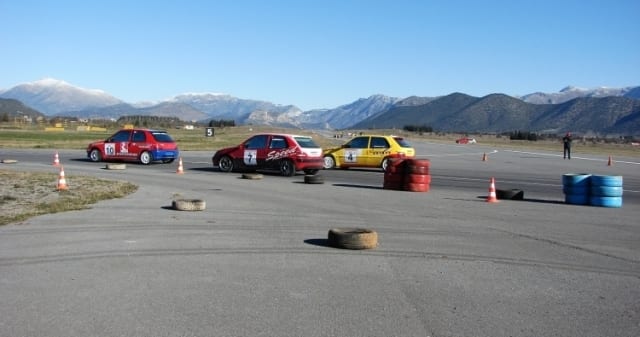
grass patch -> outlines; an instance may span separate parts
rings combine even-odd
[[[0,211],[3,215],[0,219],[0,225],[22,221],[31,217],[46,214],[85,209],[99,201],[123,197],[136,191],[138,187],[131,183],[123,181],[117,181],[84,176],[70,176],[66,178],[70,189],[60,191],[56,190],[57,174],[47,173],[20,172],[8,170],[0,170]]]
[[[214,128],[215,137],[205,137],[205,128],[198,128],[193,130],[177,129],[170,129],[166,130],[176,141],[180,150],[185,151],[209,151],[213,152],[225,147],[237,145],[250,136],[257,133],[268,132],[290,133],[311,136],[322,148],[329,148],[346,142],[351,138],[345,133],[344,138],[325,137],[310,130],[265,126],[244,126]],[[67,130],[60,132],[46,132],[42,128],[33,127],[21,129],[0,129],[0,148],[76,149],[84,151],[90,142],[105,139],[117,131],[117,129],[102,132]],[[397,129],[386,129],[382,130],[349,130],[354,134],[391,134],[404,136],[409,140],[424,140],[451,144],[455,144],[455,140],[464,136],[476,138],[479,145],[514,149],[535,149],[562,152],[562,145],[560,140],[544,140],[534,141],[512,140],[507,137],[499,137],[495,135],[441,133],[425,133],[421,134]],[[590,141],[575,138],[573,143],[572,154],[585,154],[640,157],[640,147],[627,144],[620,144]]]
[[[237,145],[253,134],[264,132],[274,132],[291,133],[312,136],[320,146],[324,147],[332,144],[331,140],[307,130],[282,128],[265,126],[240,126],[236,127],[214,128],[215,133],[214,137],[206,137],[204,127],[192,130],[178,129],[170,129],[166,130],[177,143],[180,150],[187,151],[215,151],[221,148]],[[69,130],[53,132],[47,132],[40,128],[33,128],[19,129],[0,129],[0,148],[63,149],[75,149],[84,151],[90,142],[106,139],[119,129],[115,129],[102,132]]]

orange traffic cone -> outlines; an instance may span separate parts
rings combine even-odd
[[[54,157],[53,165],[55,166],[59,166],[60,164],[59,156],[57,151],[56,150]]]
[[[65,176],[64,170],[62,166],[60,166],[59,178],[58,179],[57,186],[57,190],[67,190],[68,188],[66,181]]]
[[[483,161],[487,161],[488,158],[487,157],[486,151],[483,155],[482,160]]]
[[[490,181],[489,196],[488,194],[487,202],[494,203],[498,202],[497,195],[496,196],[495,180],[493,176]]]
[[[613,164],[613,161],[611,155],[609,155],[608,161],[607,165],[610,166],[614,165]]]
[[[183,165],[181,157],[179,159],[179,163],[178,168],[176,173],[179,174],[183,174],[184,172]]]

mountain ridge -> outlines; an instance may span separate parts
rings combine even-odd
[[[501,130],[515,128],[529,130],[536,128],[547,130],[559,129],[568,126],[558,126],[557,120],[571,121],[587,130],[599,132],[639,132],[628,125],[634,125],[636,119],[633,114],[635,107],[627,101],[616,100],[623,98],[640,99],[640,87],[611,88],[601,87],[590,89],[567,86],[557,93],[535,93],[519,97],[496,93],[479,98],[460,93],[436,97],[424,97],[414,96],[399,98],[376,94],[334,108],[303,111],[294,105],[285,105],[262,101],[238,98],[227,94],[209,92],[199,93],[184,93],[160,102],[126,103],[101,90],[79,88],[64,81],[47,78],[42,80],[18,85],[10,89],[0,92],[0,98],[16,99],[48,116],[71,116],[83,118],[117,118],[123,115],[143,115],[176,116],[185,121],[204,122],[214,119],[233,120],[240,124],[258,124],[315,129],[326,129],[402,127],[406,125],[427,124],[437,129],[446,130],[454,126],[461,129],[497,132]],[[601,104],[597,100],[570,104],[568,108],[561,105],[579,98],[601,99],[611,97],[616,98]],[[608,117],[603,120],[588,110],[596,108],[605,110]],[[560,112],[589,116],[582,119],[557,117]],[[584,121],[592,119],[607,123],[595,127]],[[544,115],[553,116],[551,111],[556,111],[556,120]]]

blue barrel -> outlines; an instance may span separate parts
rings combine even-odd
[[[563,188],[563,192],[565,196],[565,203],[579,205],[585,205],[589,204],[590,190],[590,174],[584,173],[569,173],[562,176]]]
[[[590,193],[589,204],[595,206],[619,208],[622,207],[623,185],[623,176],[592,175],[590,178]]]

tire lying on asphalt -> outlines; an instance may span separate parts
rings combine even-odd
[[[258,180],[263,178],[263,175],[258,173],[246,173],[242,174],[242,176],[243,179]]]
[[[172,202],[172,208],[176,210],[185,211],[200,211],[206,209],[206,201],[199,199],[177,199]]]
[[[126,169],[126,164],[119,163],[121,164],[108,164],[106,165],[106,169],[111,170],[122,170]]]
[[[497,199],[506,200],[523,200],[524,198],[524,191],[519,189],[509,189],[511,190],[496,189],[496,195]]]
[[[334,228],[329,230],[328,235],[328,239],[329,245],[337,248],[352,249],[356,250],[363,249],[371,249],[377,247],[378,241],[377,233],[373,230],[361,228]]]
[[[304,182],[308,184],[323,184],[324,182],[324,177],[321,175],[310,175],[308,174],[304,176]]]

